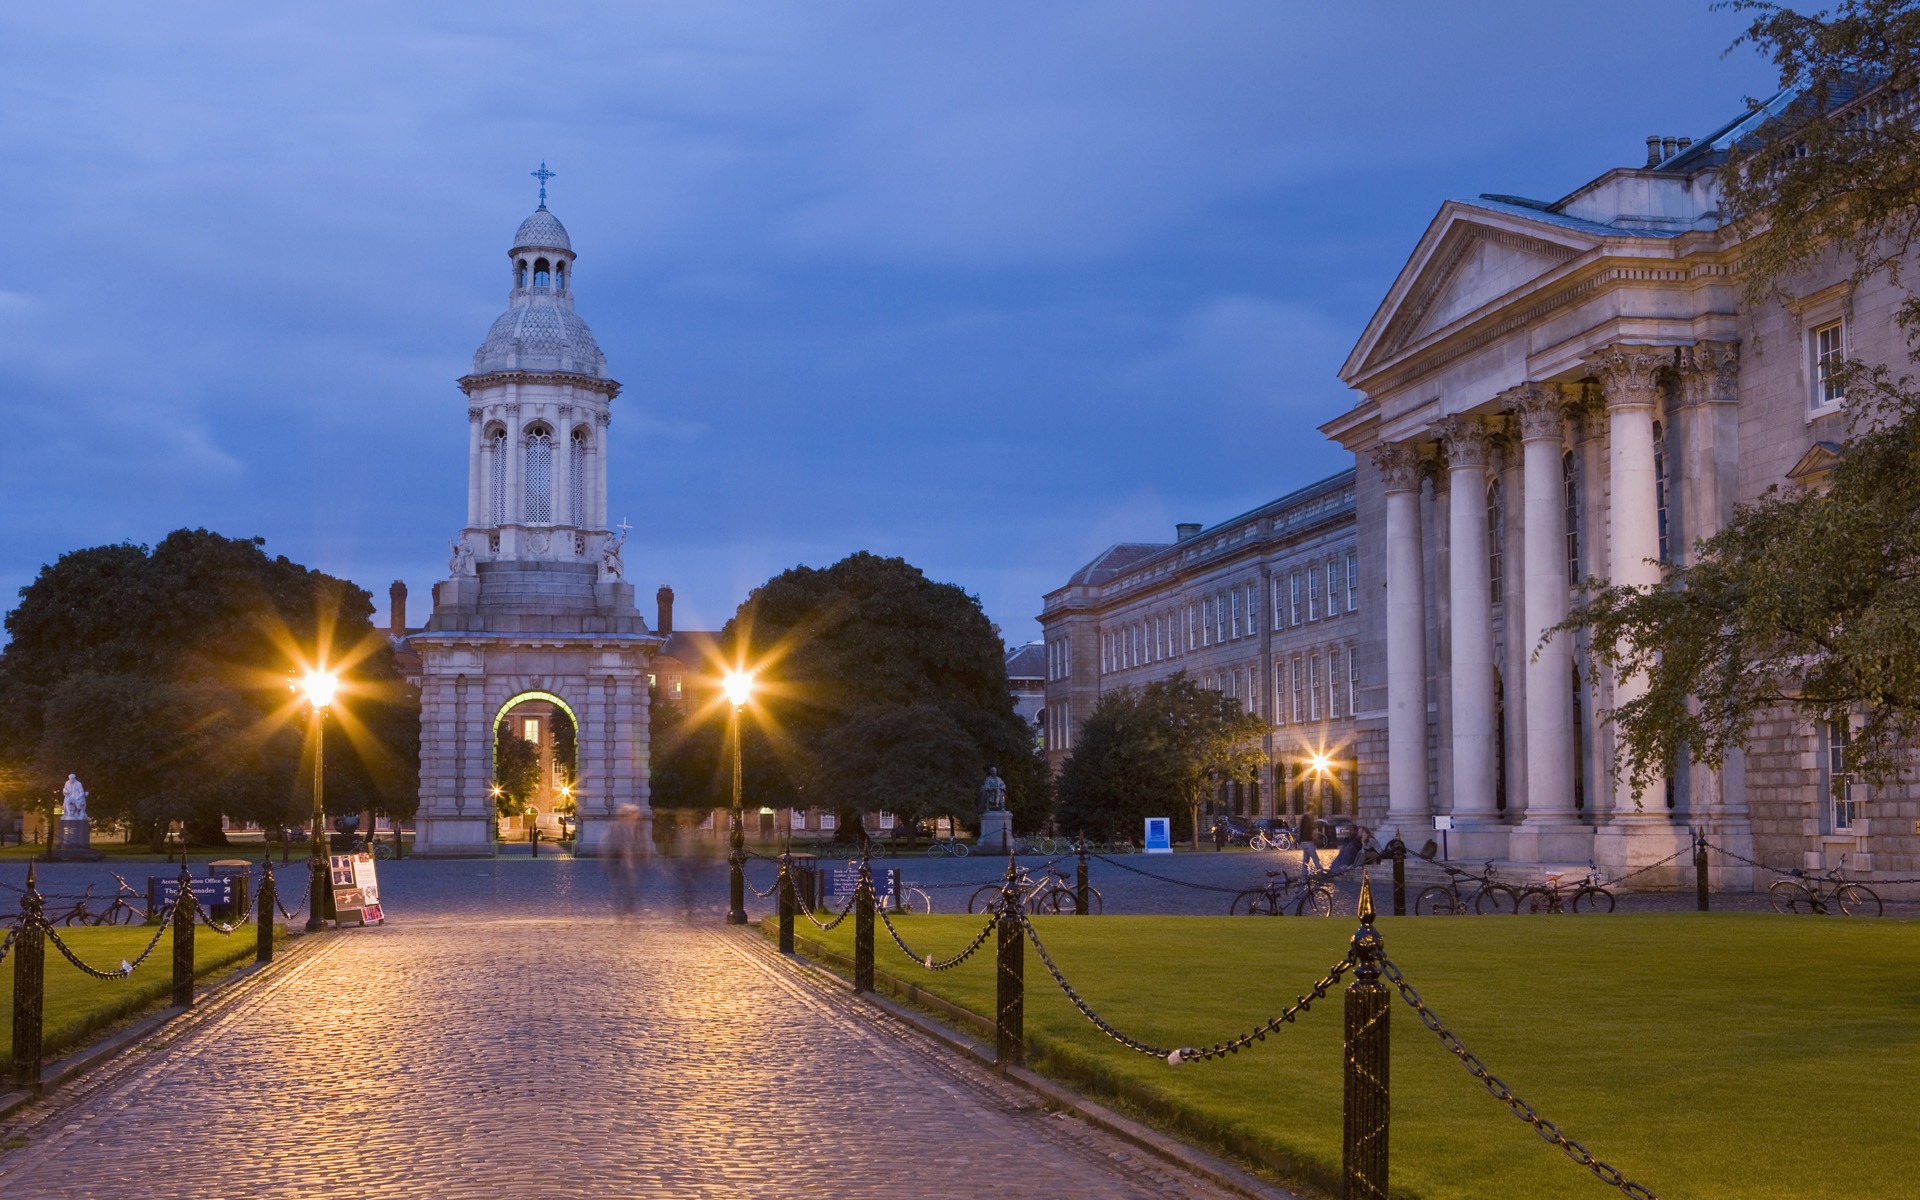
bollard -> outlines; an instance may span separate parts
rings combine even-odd
[[[1694,865],[1696,876],[1696,902],[1698,911],[1705,912],[1710,911],[1710,893],[1709,862],[1705,835],[1695,832]]]
[[[194,965],[194,902],[191,890],[191,876],[187,865],[183,862],[179,880],[179,891],[173,911],[173,986],[172,1005],[189,1009],[193,1003]]]
[[[1361,927],[1353,936],[1349,951],[1356,974],[1345,995],[1345,1047],[1342,1200],[1388,1200],[1388,1170],[1390,1015],[1391,992],[1381,981],[1381,961],[1384,956],[1383,940],[1376,929],[1369,882],[1363,872],[1359,904]]]
[[[1086,915],[1089,911],[1089,874],[1088,851],[1084,843],[1077,846],[1078,862],[1075,892],[1076,915]]]
[[[539,831],[537,824],[530,827],[529,837],[531,849],[531,857],[536,858],[539,856]]]
[[[1389,847],[1393,860],[1393,908],[1395,916],[1405,916],[1406,910],[1405,864],[1407,850],[1405,844],[1397,837],[1390,842]]]
[[[269,963],[274,959],[274,922],[276,898],[276,886],[271,867],[271,855],[269,850],[263,857],[263,874],[258,901],[256,924],[256,963]]]
[[[1023,931],[1019,912],[1018,875],[1016,862],[1010,855],[1006,881],[1003,887],[996,924],[998,934],[996,984],[996,1070],[1023,1065],[1023,988],[1024,954]]]
[[[872,883],[869,858],[863,853],[856,883],[855,918],[854,988],[855,992],[872,992],[874,980],[874,920],[875,900]]]
[[[784,954],[794,954],[794,920],[796,903],[794,885],[790,871],[791,855],[783,851],[780,861],[778,884],[779,951]]]
[[[15,1086],[38,1090],[41,1081],[44,1002],[44,900],[37,891],[34,862],[30,859],[26,886],[21,898],[20,929],[12,950],[15,963],[12,1019],[11,1080]]]

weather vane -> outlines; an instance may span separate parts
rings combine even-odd
[[[531,172],[531,176],[539,180],[540,184],[539,196],[540,208],[546,208],[547,197],[546,188],[547,181],[557,176],[557,173],[550,171],[543,159],[538,170]]]

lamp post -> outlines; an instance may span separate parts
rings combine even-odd
[[[729,854],[730,872],[728,924],[746,924],[747,916],[744,906],[744,819],[742,804],[741,713],[753,692],[754,678],[750,672],[734,671],[728,673],[723,680],[723,689],[729,704],[729,732],[732,749],[732,799]]]
[[[338,677],[317,669],[308,672],[297,684],[310,706],[312,738],[315,749],[313,803],[311,818],[311,841],[309,915],[305,928],[307,932],[318,932],[324,928],[323,918],[329,881],[328,857],[325,846],[325,821],[323,797],[324,755],[324,721],[338,687]]]

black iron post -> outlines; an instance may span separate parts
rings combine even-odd
[[[531,849],[531,857],[537,858],[539,854],[538,848],[539,842],[539,831],[537,823],[537,815],[533,815],[531,819],[529,830],[529,838]]]
[[[1010,855],[1006,878],[999,903],[997,922],[996,1051],[995,1066],[1001,1071],[1022,1065],[1024,1058],[1023,1010],[1024,940],[1019,910],[1018,875],[1016,861]]]
[[[1393,910],[1395,916],[1404,916],[1406,911],[1405,864],[1407,849],[1403,841],[1396,837],[1388,844],[1393,861]]]
[[[874,928],[875,898],[868,855],[863,853],[856,882],[855,922],[854,987],[855,992],[871,992],[874,985]]]
[[[15,963],[12,1018],[11,1081],[16,1086],[38,1089],[41,1077],[44,998],[44,900],[37,891],[34,863],[30,860],[26,886],[21,898],[20,929],[12,951]]]
[[[1696,875],[1696,902],[1698,911],[1705,912],[1710,911],[1710,891],[1709,862],[1706,839],[1703,834],[1696,831],[1694,849],[1694,867]]]
[[[1089,870],[1088,851],[1085,843],[1077,845],[1078,860],[1075,893],[1076,915],[1085,915],[1089,913]]]
[[[310,933],[323,930],[330,877],[326,840],[323,792],[325,708],[315,705],[312,710],[313,737],[315,749],[313,807],[311,815],[311,832],[309,916],[304,929]]]
[[[746,924],[747,918],[744,903],[745,888],[744,875],[744,818],[741,804],[742,790],[741,774],[742,770],[740,727],[741,707],[736,704],[731,708],[729,723],[730,739],[732,743],[732,798],[729,859],[730,867],[729,899],[731,904],[725,922],[729,924]]]
[[[172,1004],[177,1007],[191,1007],[193,1003],[194,965],[194,900],[191,888],[192,878],[188,866],[183,862],[178,880],[179,893],[175,903],[172,922],[173,950],[173,989]]]
[[[256,922],[256,963],[269,963],[274,959],[274,919],[277,900],[276,885],[271,868],[270,850],[263,856],[263,875],[259,895]]]
[[[791,854],[783,851],[780,861],[778,888],[779,949],[782,954],[794,954],[794,924],[796,901],[794,884],[791,873]]]
[[[1390,1011],[1391,994],[1381,979],[1381,961],[1384,956],[1383,940],[1375,927],[1370,885],[1363,872],[1359,906],[1361,926],[1352,937],[1349,954],[1356,974],[1345,995],[1344,1131],[1341,1200],[1388,1200],[1388,1170]]]

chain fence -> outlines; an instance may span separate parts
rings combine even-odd
[[[1746,865],[1774,874],[1786,877],[1792,876],[1796,868],[1783,868],[1772,866],[1741,854],[1703,837],[1700,843],[1707,848]],[[1862,881],[1874,884],[1899,885],[1920,883],[1920,877],[1886,877],[1876,875]],[[1804,872],[1805,868],[1798,869]]]
[[[24,926],[24,923],[17,923],[8,929],[4,940],[0,940],[0,963],[3,963],[10,952]]]
[[[962,950],[949,958],[937,960],[930,954],[923,956],[909,947],[898,931],[885,908],[876,908],[877,913],[893,941],[906,956],[924,969],[932,971],[944,971],[953,969],[969,959],[991,936],[996,926],[998,918],[997,913],[991,915],[977,936]]]
[[[59,934],[54,926],[42,919],[38,923],[46,937],[74,967],[93,978],[108,981],[124,980],[132,975],[152,954],[162,938],[171,930],[173,917],[181,896],[191,896],[184,888],[173,904],[166,906],[158,916],[159,924],[145,949],[132,961],[123,960],[118,970],[104,971],[83,961]]]

